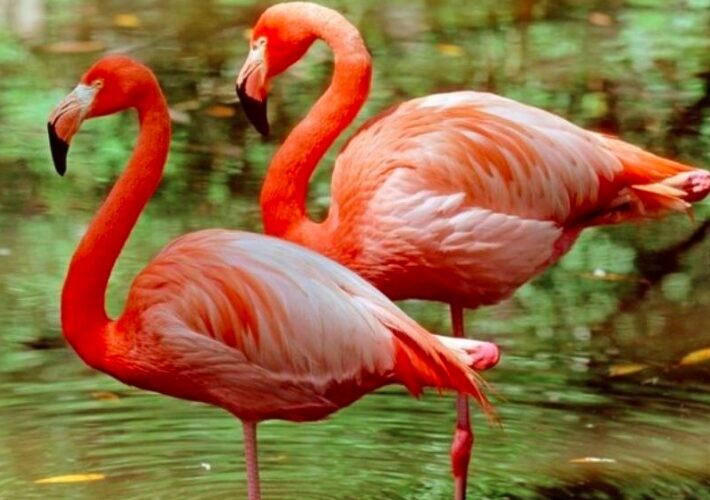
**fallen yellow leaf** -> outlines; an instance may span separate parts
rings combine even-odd
[[[641,363],[630,363],[624,364],[614,365],[610,367],[609,366],[608,375],[612,377],[617,377],[629,375],[643,370],[650,367],[649,365]]]
[[[113,24],[118,27],[123,28],[138,28],[141,24],[141,20],[136,15],[132,14],[116,14],[113,19]]]
[[[40,479],[34,481],[35,484],[49,484],[70,483],[92,481],[102,480],[105,479],[105,475],[101,473],[85,473],[83,474],[74,474],[54,476]]]
[[[441,54],[445,56],[452,57],[461,57],[464,53],[464,49],[457,45],[451,44],[441,43],[436,45],[436,50]]]
[[[683,366],[696,364],[708,361],[710,361],[710,348],[704,348],[689,353],[684,356],[679,362],[678,364]]]
[[[221,105],[215,105],[210,107],[205,110],[205,114],[212,117],[217,118],[229,118],[235,115],[235,109],[232,107]]]

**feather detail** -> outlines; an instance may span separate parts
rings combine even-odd
[[[549,112],[492,94],[465,91],[427,96],[402,103],[367,121],[340,151],[333,173],[331,213],[323,224],[306,224],[286,237],[325,254],[361,274],[392,298],[436,300],[472,307],[499,302],[565,254],[585,227],[664,215],[673,212],[690,213],[689,204],[710,194],[710,172],[664,159],[612,137],[587,131]]]
[[[135,279],[121,323],[123,331],[141,331],[141,335],[117,336],[112,356],[133,369],[125,369],[119,376],[127,383],[189,399],[197,399],[221,406],[244,419],[282,418],[307,420],[321,417],[383,385],[399,381],[417,396],[425,386],[462,391],[474,397],[490,412],[490,405],[481,391],[481,380],[460,357],[413,321],[369,283],[341,265],[303,247],[279,239],[235,231],[207,230],[186,235],[169,244]],[[172,375],[159,381],[153,374],[146,379],[145,360],[152,358],[153,365],[169,360],[163,371]],[[145,338],[152,338],[150,352],[143,351]],[[154,353],[160,348],[164,352],[156,359]]]
[[[675,161],[655,155],[623,141],[608,137],[601,136],[605,145],[620,160],[624,168],[623,176],[634,189],[639,189],[642,184],[660,184],[674,188],[683,192],[675,194],[655,188],[645,191],[657,193],[661,196],[679,198],[689,202],[697,201],[710,194],[710,172],[685,165]],[[667,208],[678,212],[679,204],[673,204]]]
[[[486,384],[455,352],[447,348],[435,337],[406,316],[395,315],[390,311],[380,307],[373,307],[372,312],[388,327],[395,337],[395,353],[396,361],[394,369],[396,375],[414,396],[418,396],[424,387],[434,387],[440,389],[451,389],[473,397],[479,404],[485,413],[492,416],[495,411],[481,388]]]
[[[632,185],[631,189],[640,203],[637,209],[639,217],[661,217],[671,212],[675,212],[688,213],[691,207],[690,203],[683,200],[686,194],[684,191],[668,186],[662,183],[652,183],[654,184]],[[629,218],[636,215],[632,214]]]

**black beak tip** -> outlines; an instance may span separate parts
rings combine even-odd
[[[236,86],[236,91],[241,105],[247,117],[254,127],[263,137],[269,137],[270,129],[267,116],[267,100],[261,101],[252,98],[246,93],[244,83]]]
[[[69,147],[69,144],[60,138],[56,133],[54,124],[48,122],[47,126],[52,157],[55,169],[60,176],[64,175],[66,171],[66,160]]]

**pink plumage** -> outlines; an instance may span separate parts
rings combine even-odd
[[[122,335],[136,338],[128,349],[123,342],[110,356],[121,381],[184,398],[201,400],[224,408],[243,420],[256,421],[273,418],[301,421],[320,419],[382,385],[399,381],[417,395],[424,386],[464,385],[480,397],[474,376],[462,363],[474,365],[479,358],[468,358],[464,349],[448,350],[364,280],[342,266],[304,248],[275,238],[237,231],[207,230],[182,236],[162,250],[134,280],[124,313],[117,323]],[[170,381],[155,378],[155,371],[168,373]],[[414,362],[402,364],[398,356],[404,356]]]
[[[231,412],[243,421],[250,500],[260,498],[256,454],[256,423],[269,418],[303,421],[323,418],[385,384],[401,383],[416,395],[426,386],[465,392],[489,408],[473,368],[485,369],[499,360],[496,348],[486,343],[438,339],[420,327],[366,281],[339,264],[305,248],[267,236],[215,229],[188,234],[167,245],[134,280],[122,316],[112,321],[105,312],[106,289],[113,266],[141,212],[158,185],[167,157],[171,131],[167,105],[154,74],[147,68],[126,57],[112,56],[101,59],[85,73],[79,84],[51,114],[48,128],[53,159],[58,172],[65,173],[68,146],[83,120],[135,108],[141,126],[136,148],[128,165],[84,235],[72,259],[62,293],[62,330],[66,339],[86,363],[126,383],[171,396],[208,403]]]
[[[261,204],[265,231],[315,249],[357,271],[393,299],[420,298],[450,303],[455,336],[463,336],[463,308],[498,302],[565,255],[585,227],[688,211],[690,202],[704,198],[710,190],[710,173],[659,157],[614,138],[586,131],[551,113],[488,93],[460,92],[432,95],[402,103],[367,121],[348,142],[334,163],[331,210],[323,223],[308,219],[305,202],[310,175],[331,144],[356,116],[368,95],[372,71],[371,58],[357,29],[335,10],[302,1],[273,5],[262,14],[252,32],[249,54],[237,78],[237,93],[248,117],[262,134],[268,131],[265,103],[271,79],[300,59],[314,41],[322,38],[336,54],[332,83],[306,116],[289,135],[272,160],[262,189]],[[462,397],[452,455],[457,500],[464,497],[471,439],[466,404]]]

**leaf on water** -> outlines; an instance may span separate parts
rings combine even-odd
[[[625,364],[622,364],[610,366],[607,374],[611,377],[618,377],[630,375],[641,371],[649,368],[649,365],[641,363],[629,363]]]
[[[98,400],[109,401],[116,401],[120,399],[118,395],[112,392],[106,391],[96,391],[91,393],[91,397]]]
[[[451,44],[441,43],[436,45],[436,50],[441,54],[448,57],[461,57],[464,53],[464,49],[457,45]]]
[[[687,354],[680,360],[678,364],[682,366],[691,365],[700,363],[710,361],[710,348],[705,348],[693,351]]]
[[[113,17],[113,24],[118,27],[123,28],[137,28],[142,24],[140,18],[133,14],[123,13],[125,14],[118,14]]]
[[[105,475],[101,473],[84,473],[82,474],[74,474],[54,476],[40,479],[34,481],[35,484],[51,484],[72,483],[79,482],[96,481],[105,479]]]
[[[607,464],[616,463],[616,459],[601,457],[580,457],[578,458],[570,459],[569,462],[575,464]]]
[[[104,50],[106,46],[102,43],[97,41],[65,41],[53,43],[43,47],[45,52],[61,54],[73,54],[97,52]]]
[[[235,115],[235,110],[233,107],[221,105],[213,105],[205,110],[205,114],[212,117],[217,118],[224,119],[232,117]]]
[[[613,18],[609,15],[605,13],[599,12],[591,12],[588,17],[588,21],[593,25],[602,27],[606,27],[613,26],[614,22]]]

